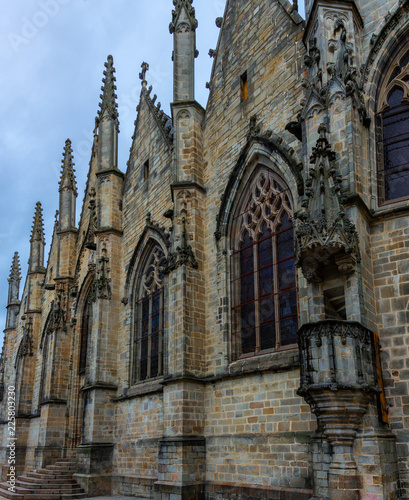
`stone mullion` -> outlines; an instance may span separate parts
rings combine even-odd
[[[147,339],[148,343],[147,360],[147,378],[151,378],[151,358],[152,336],[152,313],[153,297],[153,293],[149,298],[149,307],[148,322],[149,320],[148,327],[148,335]]]
[[[281,345],[281,333],[280,320],[279,297],[279,292],[278,269],[278,261],[277,257],[278,253],[277,244],[277,237],[275,234],[272,238],[273,258],[273,272],[274,288],[273,295],[274,299],[275,320],[276,344],[276,349],[280,349]],[[274,231],[278,230],[275,226]]]
[[[160,300],[159,317],[159,321],[158,344],[158,375],[163,375],[163,325],[164,303],[164,297],[163,288],[160,294]]]
[[[254,278],[254,294],[255,316],[256,342],[255,353],[257,354],[261,349],[261,345],[260,332],[261,328],[260,323],[260,315],[259,286],[260,282],[259,271],[259,259],[258,242],[253,244],[253,256]]]

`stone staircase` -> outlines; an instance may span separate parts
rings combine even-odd
[[[62,459],[53,465],[49,465],[44,469],[39,469],[33,472],[29,472],[25,475],[17,477],[14,489],[15,492],[9,491],[9,485],[6,483],[0,483],[0,500],[10,499],[15,500],[70,500],[87,498],[87,495],[73,477],[75,470],[75,461],[67,459]]]

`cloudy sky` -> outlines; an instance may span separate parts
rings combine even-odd
[[[29,249],[29,241],[36,201],[41,201],[44,212],[47,258],[58,200],[58,185],[63,147],[67,138],[72,139],[78,188],[77,221],[80,213],[91,150],[94,121],[98,108],[102,75],[107,55],[112,53],[116,70],[120,125],[119,168],[125,172],[140,92],[139,72],[142,61],[150,63],[147,81],[152,84],[165,112],[170,113],[170,103],[172,99],[172,38],[168,30],[173,5],[172,0],[158,0],[147,2],[140,0],[20,0],[4,3],[0,20],[0,54],[3,67],[0,78],[0,91],[2,98],[2,112],[0,116],[0,172],[1,186],[0,209],[1,224],[0,231],[0,331],[4,328],[8,285],[7,281],[14,252],[19,252],[23,278],[26,274]],[[196,16],[199,22],[197,33],[197,47],[200,53],[196,63],[196,98],[205,108],[208,95],[205,84],[209,79],[212,61],[208,55],[208,50],[216,46],[219,30],[215,25],[215,18],[223,15],[226,0],[195,0]],[[24,285],[24,277],[20,287],[20,293]]]

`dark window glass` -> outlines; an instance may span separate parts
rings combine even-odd
[[[386,104],[384,94],[380,93],[382,100],[379,105],[383,110],[377,115],[378,123],[378,152],[379,194],[381,203],[409,197],[409,104],[403,100],[404,92],[401,81],[408,81],[407,66],[409,62],[409,51],[400,56],[398,65],[394,61],[395,67],[389,78],[388,83],[392,88],[387,95]],[[397,80],[394,86],[395,77]]]
[[[80,348],[80,353],[79,366],[78,373],[84,373],[86,369],[87,363],[88,339],[91,331],[92,325],[92,305],[91,300],[87,297],[84,308],[83,312],[81,333]]]
[[[140,286],[140,295],[142,295],[137,304],[138,314],[135,327],[137,333],[135,339],[134,381],[141,381],[156,377],[163,374],[163,349],[162,345],[164,318],[163,274],[165,255],[159,247],[155,247],[147,260],[145,270],[142,274]]]
[[[234,254],[240,276],[233,282],[235,287],[240,287],[235,296],[238,303],[232,306],[234,327],[233,340],[239,338],[239,354],[256,354],[261,351],[280,348],[281,346],[295,344],[298,325],[296,278],[294,259],[294,245],[292,219],[288,211],[291,206],[288,196],[279,183],[264,172],[254,183],[251,199],[248,206],[239,216],[242,227],[239,248]]]

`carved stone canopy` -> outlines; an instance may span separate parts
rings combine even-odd
[[[323,273],[325,266],[331,263],[335,263],[342,274],[349,274],[355,270],[356,263],[360,260],[359,241],[355,226],[346,216],[342,203],[341,190],[341,177],[337,172],[335,165],[335,154],[332,150],[326,135],[326,129],[325,125],[320,125],[318,131],[320,135],[313,150],[310,160],[313,165],[310,169],[308,177],[305,184],[306,188],[304,198],[301,204],[304,210],[296,215],[296,265],[302,268],[305,278],[310,282],[315,283],[323,281]]]

